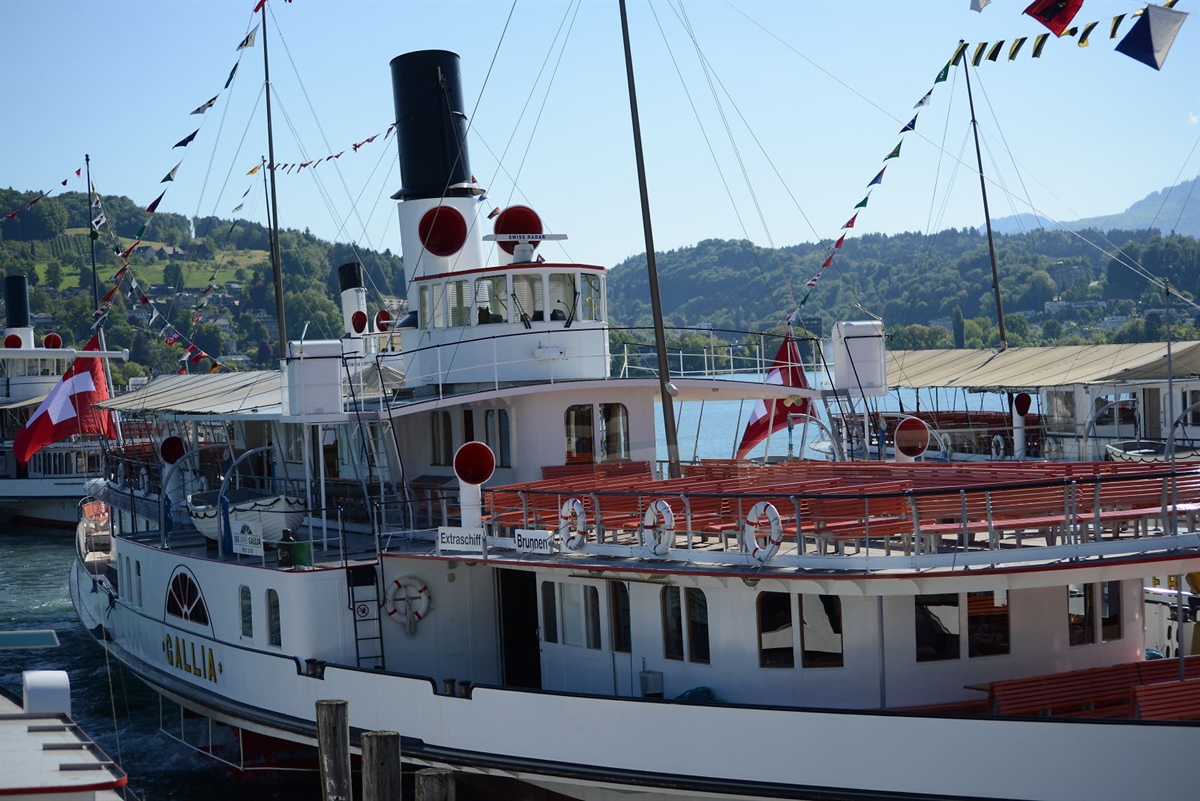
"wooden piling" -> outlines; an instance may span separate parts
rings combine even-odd
[[[317,700],[316,713],[321,781],[323,801],[352,801],[349,732],[348,702],[343,700]]]
[[[454,772],[447,769],[426,768],[417,772],[415,785],[416,791],[416,801],[456,801],[456,794]]]
[[[402,801],[402,776],[400,742],[400,734],[394,731],[375,731],[362,734],[362,779],[363,801]]]

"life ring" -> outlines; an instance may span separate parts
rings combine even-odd
[[[752,558],[761,563],[768,561],[777,553],[782,541],[782,529],[778,511],[772,503],[765,501],[760,501],[753,506],[747,514],[743,531],[743,543],[745,548],[750,550]],[[765,542],[760,544],[758,528],[764,521],[768,523],[770,530]]]
[[[656,499],[648,506],[643,519],[643,530],[646,535],[646,541],[652,553],[657,556],[665,556],[669,551],[674,538],[674,515],[669,505],[665,500]]]
[[[570,498],[562,504],[560,511],[560,521],[558,529],[559,540],[571,551],[578,550],[586,541],[587,525],[586,513],[582,502],[576,498]]]
[[[416,623],[425,618],[429,611],[430,596],[427,585],[412,576],[403,576],[393,580],[384,606],[384,610],[389,619],[407,627],[414,632]]]
[[[1004,439],[1001,435],[997,434],[992,437],[990,445],[991,451],[991,456],[993,460],[999,460],[1004,457],[1006,449],[1006,444]]]

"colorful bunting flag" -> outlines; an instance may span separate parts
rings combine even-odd
[[[259,26],[257,24],[246,36],[235,49],[235,52],[246,48],[253,47]]]
[[[166,174],[160,183],[174,181],[178,170],[181,164],[181,162]]]
[[[246,173],[248,175],[254,175],[262,168],[262,163],[260,163]]]
[[[236,213],[242,210],[244,206],[244,203],[237,205],[234,209],[232,209],[231,213]]]
[[[868,185],[868,187],[876,185],[881,185],[883,178],[885,172],[887,168],[885,166],[871,181]]]
[[[868,204],[869,199],[869,195],[864,197],[860,202],[853,207],[855,209],[859,209],[866,208]]]
[[[146,213],[155,213],[159,204],[165,195],[165,189],[164,192],[157,197],[146,209]]]
[[[217,99],[217,96],[215,96],[191,112],[190,115],[201,115],[214,105]]]
[[[915,110],[922,107],[929,106],[931,101],[932,89],[931,89],[922,97],[914,107]]]
[[[830,254],[822,266],[822,273],[826,269],[832,264],[833,260],[833,254]]]
[[[899,158],[902,144],[901,142],[885,157],[884,161],[894,158]]]
[[[951,64],[957,62],[958,53],[956,53],[955,57],[952,61],[947,63],[937,75],[934,82],[935,84],[943,82],[947,80],[949,71]],[[960,43],[959,52],[967,46],[963,43]]]
[[[912,120],[901,129],[900,134],[911,131],[915,131],[915,127],[917,120],[917,115]]]
[[[228,89],[233,80],[236,73],[238,66],[236,62],[228,76],[227,80],[223,86],[223,90]]]
[[[1042,24],[1057,36],[1061,36],[1081,7],[1084,0],[1035,0],[1022,12],[1032,17]]]
[[[842,227],[843,230],[853,228],[855,224],[857,216],[856,212]]]
[[[834,249],[840,249],[845,241],[846,236],[844,233],[837,241],[834,246]]]
[[[1166,6],[1149,5],[1130,31],[1116,46],[1116,50],[1157,70],[1161,69],[1176,36],[1188,13],[1174,10]]]
[[[102,227],[107,221],[106,216],[102,211],[101,214],[92,220],[91,223],[93,230],[96,230]]]
[[[1013,62],[1027,39],[1027,37],[1020,37],[1014,41],[1009,51],[1008,60]]]
[[[1034,47],[1032,53],[1032,58],[1039,58],[1046,42],[1048,40],[1049,34],[1042,33],[1038,35],[1035,39]]]
[[[192,133],[184,138],[174,145],[172,149],[180,147],[185,147],[189,145],[195,138],[199,131],[198,129]]]

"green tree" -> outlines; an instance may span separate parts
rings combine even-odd
[[[165,266],[163,272],[163,282],[169,287],[176,291],[182,289],[183,285],[183,269],[181,264],[177,261],[172,259]]]
[[[955,305],[952,318],[952,324],[954,348],[961,349],[966,347],[965,328],[965,323],[961,307]]]

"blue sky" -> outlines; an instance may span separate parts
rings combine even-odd
[[[836,237],[882,166],[888,169],[850,235],[927,231],[982,223],[961,68],[937,88],[897,159],[883,161],[960,38],[976,44],[1036,35],[1045,29],[1021,12],[1027,1],[996,0],[980,14],[965,0],[833,0],[654,3],[629,1],[656,248],[665,251],[709,238],[743,238],[774,247]],[[393,116],[388,61],[410,49],[445,48],[462,54],[473,171],[494,204],[527,203],[567,242],[545,244],[547,257],[609,266],[644,250],[616,2],[397,2],[390,0],[268,0],[277,161],[287,163],[348,151],[339,160],[279,178],[281,223],[328,238],[400,250],[392,193],[400,187],[394,139],[381,138],[353,153],[350,145],[385,131]],[[0,186],[22,189],[85,188],[72,174],[89,153],[97,189],[147,204],[167,187],[160,211],[228,217],[250,187],[241,216],[264,222],[261,185],[244,175],[264,153],[261,44],[244,51],[234,86],[222,91],[256,0],[0,0]],[[1088,47],[1053,38],[1036,61],[1028,44],[1015,61],[984,64],[971,74],[984,137],[993,217],[1035,209],[1054,221],[1119,212],[1147,194],[1200,174],[1200,2],[1179,0],[1188,17],[1161,73],[1115,52],[1107,31],[1113,17],[1142,7],[1134,1],[1086,0],[1075,23],[1099,22]],[[188,114],[215,94],[218,102],[203,117]],[[201,133],[186,150],[170,147],[198,127]],[[183,158],[175,183],[158,182]],[[711,83],[697,67],[701,55],[711,68]]]

